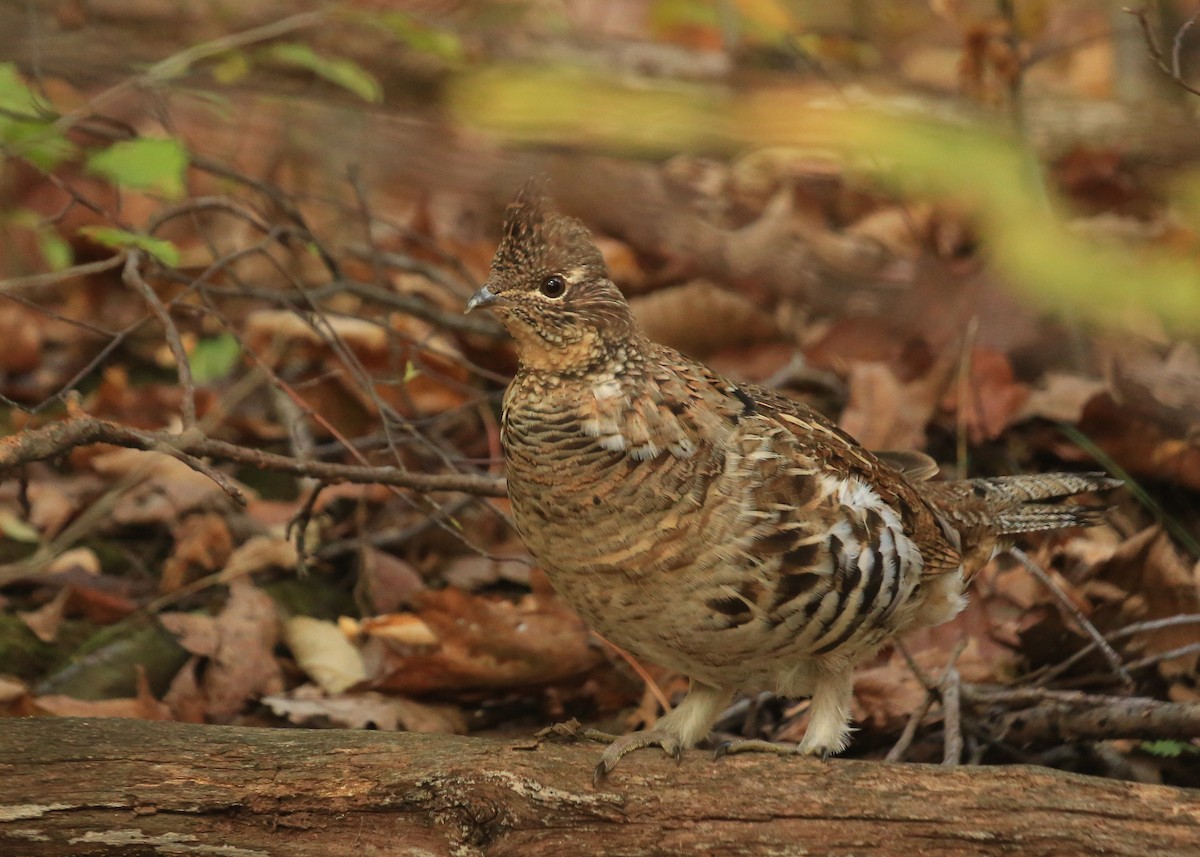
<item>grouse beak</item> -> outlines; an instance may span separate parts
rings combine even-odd
[[[489,288],[485,285],[472,296],[467,303],[465,312],[469,313],[478,307],[485,307],[491,304],[497,300],[498,296],[489,290]]]

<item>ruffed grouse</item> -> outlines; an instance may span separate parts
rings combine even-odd
[[[690,676],[688,697],[651,729],[613,739],[596,770],[601,776],[632,750],[657,744],[673,756],[703,740],[736,689],[772,689],[785,696],[811,696],[810,725],[796,752],[825,756],[847,746],[853,666],[899,632],[946,622],[962,609],[968,579],[1017,533],[1093,524],[1101,518],[1097,509],[1055,503],[1076,493],[1113,488],[1120,483],[1098,474],[1061,474],[931,482],[936,465],[922,454],[871,453],[821,415],[771,390],[726,380],[703,365],[643,337],[584,225],[549,210],[537,190],[526,189],[514,201],[486,284],[467,305],[491,309],[515,339],[520,367],[504,398],[502,435],[514,521],[527,546],[561,595],[601,634],[636,655]],[[773,749],[776,745],[746,740],[723,749]]]

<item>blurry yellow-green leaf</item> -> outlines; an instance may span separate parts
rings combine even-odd
[[[218,83],[224,85],[230,85],[244,78],[250,72],[251,64],[249,57],[243,51],[232,51],[212,67],[211,72],[213,79]]]
[[[576,69],[497,67],[475,74],[461,76],[450,93],[450,103],[463,121],[479,125],[511,140],[532,143],[565,143],[583,147],[603,147],[619,151],[657,153],[707,147],[722,131],[723,95],[711,89],[672,83],[617,84],[609,77]]]
[[[793,35],[796,28],[795,22],[783,4],[776,0],[736,0],[736,9],[740,16],[742,27],[748,37],[761,43],[776,44]]]
[[[69,244],[53,229],[46,228],[38,231],[37,238],[39,249],[49,268],[53,271],[63,270],[73,264],[73,252]]]
[[[716,4],[710,0],[655,0],[650,7],[649,21],[653,31],[660,34],[667,33],[681,27],[702,27],[716,29],[720,23],[719,14]]]
[[[362,13],[362,19],[394,35],[407,46],[413,50],[435,56],[447,62],[456,64],[462,61],[464,54],[462,43],[457,34],[446,29],[436,29],[420,22],[405,13],[396,11],[389,11],[380,13]]]
[[[102,245],[116,249],[135,247],[144,251],[157,259],[164,264],[171,266],[178,265],[180,258],[180,251],[172,242],[111,227],[85,226],[80,229],[80,233]]]
[[[89,156],[87,160],[88,171],[121,185],[136,189],[160,193],[169,199],[178,199],[186,193],[184,181],[188,157],[181,143],[173,139],[144,138],[119,142]]]
[[[9,510],[0,509],[0,533],[13,540],[24,543],[35,544],[41,542],[41,536],[37,529],[27,522],[21,519]]]
[[[53,124],[55,117],[46,110],[37,95],[31,90],[12,63],[0,63],[0,141],[6,153],[24,158],[42,169],[50,170],[74,153],[75,148]]]
[[[216,336],[204,337],[197,342],[189,356],[189,361],[194,379],[200,384],[226,378],[241,359],[241,350],[236,338],[227,332]]]
[[[15,113],[33,117],[38,116],[40,112],[38,98],[25,82],[19,73],[15,63],[0,63],[0,109],[6,113]]]
[[[373,75],[356,62],[345,58],[320,56],[308,45],[301,43],[279,43],[264,49],[258,54],[261,58],[277,64],[302,68],[309,71],[371,103],[381,102],[383,94],[381,84]]]

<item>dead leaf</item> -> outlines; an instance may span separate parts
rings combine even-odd
[[[1075,425],[1079,422],[1088,403],[1106,389],[1106,384],[1100,380],[1063,372],[1049,372],[1043,378],[1039,386],[1033,389],[1018,413],[1014,417],[1014,421],[1039,418]]]
[[[229,599],[216,617],[196,614],[166,613],[160,617],[163,626],[180,637],[180,644],[196,656],[186,669],[195,669],[200,658],[206,659],[204,671],[198,682],[208,717],[218,722],[226,720],[241,711],[247,702],[261,695],[279,692],[282,687],[282,676],[273,651],[278,635],[276,608],[271,598],[244,578],[234,578],[229,585]],[[168,701],[175,705],[175,696],[168,694]]]
[[[131,449],[120,449],[94,456],[91,463],[97,473],[114,480],[130,480],[132,486],[120,495],[112,509],[111,518],[118,523],[128,525],[170,522],[186,512],[213,501],[220,501],[226,495],[213,481],[172,456],[164,453]]]
[[[195,577],[214,572],[225,564],[232,550],[232,537],[223,516],[213,513],[202,513],[186,516],[172,526],[172,533],[175,543],[172,553],[164,562],[160,580],[159,592],[166,593],[173,592]]]
[[[28,488],[28,496],[30,505],[29,520],[42,534],[45,539],[53,539],[72,518],[79,512],[80,508],[70,495],[48,480],[38,480],[31,483]]]
[[[276,567],[287,569],[295,568],[299,561],[296,545],[291,541],[277,536],[260,535],[251,537],[231,553],[221,573],[223,579],[228,580],[238,577],[243,577],[264,569]]]
[[[1028,387],[1016,381],[1011,364],[1005,355],[992,349],[976,348],[971,354],[968,378],[965,391],[957,384],[950,384],[943,401],[943,408],[958,415],[965,424],[971,443],[977,445],[996,438],[1014,421],[1029,395]],[[966,394],[966,401],[959,400],[961,392]]]
[[[649,338],[693,356],[702,357],[725,347],[779,338],[780,332],[770,314],[739,293],[724,289],[707,280],[697,280],[683,285],[658,290],[648,295],[631,299],[630,307],[638,323]]]
[[[456,557],[449,562],[442,572],[441,577],[449,584],[465,591],[476,591],[501,580],[519,585],[528,586],[530,581],[530,566],[528,562],[517,559],[495,559],[491,557],[470,554]]]
[[[923,450],[925,444],[925,428],[933,412],[933,404],[927,395],[922,396],[920,384],[902,384],[887,365],[880,363],[855,363],[851,369],[848,380],[849,399],[839,421],[841,427],[869,449]]]
[[[466,719],[457,707],[449,705],[432,705],[376,692],[369,692],[326,697],[300,695],[306,688],[299,688],[293,696],[267,696],[262,701],[277,715],[287,717],[290,721],[299,725],[317,725],[312,721],[324,721],[343,728],[447,734],[466,734],[467,728]]]
[[[413,694],[453,691],[475,691],[487,688],[512,688],[543,684],[585,674],[604,660],[599,650],[588,642],[588,634],[580,619],[558,599],[529,595],[516,602],[468,594],[453,588],[421,593],[417,599],[417,616],[431,631],[438,647],[432,653],[372,637],[363,651],[374,686]]]
[[[51,600],[41,607],[35,610],[18,612],[18,616],[43,643],[52,643],[56,638],[58,629],[65,617],[65,609],[71,593],[70,587],[63,587]]]
[[[373,637],[386,640],[401,646],[412,647],[430,647],[437,646],[439,642],[438,638],[430,627],[417,616],[410,614],[389,614],[357,620],[347,617],[342,617],[338,625],[347,636],[356,637]]]
[[[329,695],[339,694],[367,678],[366,670],[361,655],[335,623],[304,616],[290,618],[285,624],[284,632],[285,639],[299,667]]]
[[[425,581],[412,565],[391,554],[368,545],[360,553],[359,583],[369,602],[372,611],[379,613],[389,613],[409,604],[414,595],[425,588]]]
[[[1106,631],[1132,623],[1165,618],[1179,615],[1200,613],[1200,564],[1194,565],[1184,557],[1160,526],[1152,526],[1135,535],[1119,547],[1108,561],[1097,567],[1094,578],[1114,585],[1130,595],[1113,615],[1098,617]],[[1194,643],[1198,640],[1195,626],[1180,625],[1145,632],[1133,638],[1127,646],[1141,657],[1152,656]],[[1170,697],[1183,701],[1194,699],[1200,652],[1161,661],[1157,666],[1159,674],[1171,684]]]

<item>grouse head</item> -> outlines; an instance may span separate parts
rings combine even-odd
[[[578,220],[553,212],[537,184],[527,184],[508,208],[503,237],[493,259],[487,283],[468,301],[467,312],[482,306],[492,310],[517,343],[518,358],[525,368],[555,371],[580,371],[600,360],[612,345],[632,338],[636,327],[627,303],[611,279],[603,259],[587,228]]]

